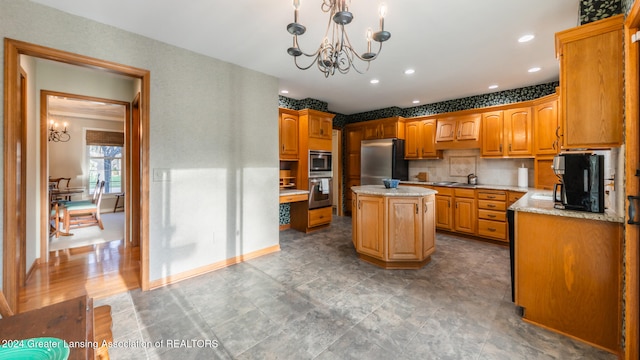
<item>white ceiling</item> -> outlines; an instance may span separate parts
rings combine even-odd
[[[411,102],[417,100],[424,104],[555,81],[559,71],[554,49],[554,33],[578,25],[579,0],[386,0],[388,9],[384,28],[392,33],[390,40],[385,42],[379,58],[371,63],[369,71],[363,75],[352,71],[346,75],[338,74],[327,78],[314,67],[306,71],[298,70],[285,50],[292,45],[292,37],[286,30],[287,24],[293,21],[292,0],[192,0],[186,1],[164,0],[31,0],[45,5],[274,76],[279,79],[279,89],[290,91],[285,96],[296,99],[312,98],[327,102],[330,111],[349,114],[395,106],[402,108],[417,106]],[[351,7],[355,20],[346,28],[353,45],[360,54],[366,50],[365,33],[367,27],[378,28],[377,10],[380,0],[352,0]],[[299,40],[302,50],[308,53],[319,47],[329,17],[320,10],[321,1],[302,0],[299,22],[307,27],[307,32]],[[537,37],[529,43],[518,43],[516,39],[527,33],[533,33]],[[417,71],[409,77],[402,72],[410,67]],[[535,66],[543,68],[538,72],[529,74],[528,69]],[[498,90],[488,90],[489,84],[499,84]],[[368,83],[373,78],[381,80],[376,86]]]

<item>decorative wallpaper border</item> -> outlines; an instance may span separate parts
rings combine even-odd
[[[585,24],[623,13],[623,7],[622,0],[580,0],[580,24],[584,25]],[[625,4],[624,3],[625,12],[628,12],[634,0],[624,0]]]

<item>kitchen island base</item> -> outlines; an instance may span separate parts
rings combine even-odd
[[[429,262],[435,249],[435,190],[413,187],[400,187],[396,189],[387,189],[383,186],[370,185],[351,187],[354,194],[352,202],[353,226],[353,243],[360,259],[386,269],[419,269]]]

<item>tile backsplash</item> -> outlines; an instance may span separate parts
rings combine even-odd
[[[474,173],[478,178],[478,184],[485,184],[511,186],[517,186],[518,182],[518,168],[523,165],[529,169],[528,174],[528,183],[529,187],[533,187],[534,183],[534,164],[533,159],[507,159],[501,158],[497,159],[481,158],[479,149],[470,149],[466,150],[445,150],[443,153],[443,159],[431,160],[413,160],[409,162],[409,180],[416,180],[415,176],[420,172],[427,172],[429,181],[444,181],[467,182],[467,174]]]

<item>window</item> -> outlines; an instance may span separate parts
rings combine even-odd
[[[94,193],[97,181],[105,181],[104,194],[111,194],[123,192],[123,170],[122,166],[124,135],[122,132],[87,130],[86,135],[87,152],[89,175],[89,192]]]

